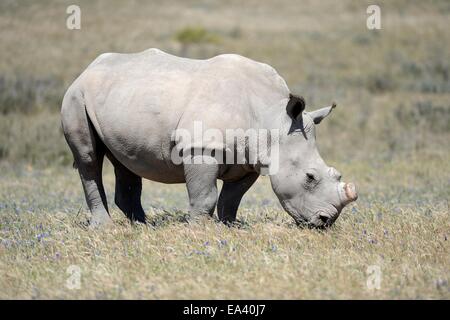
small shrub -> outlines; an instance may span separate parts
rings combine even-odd
[[[208,31],[202,27],[187,27],[180,30],[176,33],[175,37],[177,41],[184,45],[196,44],[205,43],[218,43],[220,38],[216,35]]]
[[[179,52],[180,56],[195,58],[205,58],[210,57],[216,54],[213,49],[216,44],[220,43],[220,39],[218,35],[210,32],[202,27],[187,27],[180,30],[176,33],[174,37],[181,45]]]
[[[11,113],[29,113],[40,108],[56,110],[60,107],[64,92],[63,83],[55,77],[51,76],[38,78],[29,76],[19,75],[14,78],[8,78],[4,76],[0,76],[0,114],[5,115]]]
[[[31,164],[43,166],[56,165],[68,165],[72,163],[73,159],[69,148],[66,143],[62,132],[59,113],[42,111],[32,115],[12,114],[0,117],[0,159],[15,163],[25,162]]]
[[[397,88],[396,84],[391,74],[385,73],[381,73],[379,74],[370,75],[367,80],[367,89],[372,93],[381,93],[393,91]]]
[[[368,32],[360,33],[355,34],[352,38],[352,42],[358,45],[362,46],[366,46],[372,43],[375,39],[379,37],[379,32],[373,31],[369,33]]]
[[[402,105],[395,110],[395,115],[399,123],[404,127],[413,128],[421,127],[435,133],[450,132],[450,107],[446,107],[442,105],[436,105],[429,101],[419,101],[414,103],[411,108],[407,108]]]
[[[402,63],[401,71],[407,79],[405,89],[408,89],[412,91],[418,91],[428,93],[450,93],[450,64],[447,57],[438,50],[436,52],[428,56],[424,62],[420,63],[416,61],[407,61]]]

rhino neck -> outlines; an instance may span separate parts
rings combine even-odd
[[[290,98],[287,97],[280,100],[277,100],[277,102],[263,105],[257,105],[252,108],[251,109],[254,116],[255,124],[256,127],[270,130],[271,129],[277,129],[282,130],[286,121],[286,106]]]
[[[270,175],[275,173],[278,169],[280,143],[283,139],[283,136],[288,134],[289,130],[289,120],[286,114],[286,105],[289,99],[287,97],[276,104],[259,108],[255,113],[255,122],[253,128],[260,130],[260,135],[258,139],[258,161],[252,168],[261,175]],[[263,137],[266,133],[267,137]]]

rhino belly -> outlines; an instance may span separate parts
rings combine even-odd
[[[180,183],[184,182],[184,171],[182,166],[174,164],[171,160],[171,148],[173,144],[171,140],[172,133],[177,123],[177,115],[175,111],[156,104],[143,104],[131,106],[112,106],[102,108],[101,112],[96,110],[95,115],[96,121],[100,132],[99,136],[114,157],[130,170],[139,176],[151,180],[164,183]]]
[[[158,182],[171,184],[174,183],[185,183],[184,174],[183,166],[175,166],[169,161],[160,158],[160,156],[151,150],[143,150],[132,155],[128,152],[123,152],[123,150],[118,150],[107,146],[115,158],[131,171],[137,175],[146,179]]]
[[[151,134],[147,139],[143,136],[130,135],[128,130],[124,132],[119,130],[111,134],[106,134],[104,138],[105,145],[115,158],[131,171],[137,175],[150,180],[165,183],[184,183],[184,171],[182,166],[174,164],[170,158],[170,137],[166,137],[158,134]]]

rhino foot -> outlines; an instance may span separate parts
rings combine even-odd
[[[114,225],[113,224],[113,222],[109,215],[93,215],[89,223],[89,229],[94,230],[98,229],[102,229],[106,227]]]

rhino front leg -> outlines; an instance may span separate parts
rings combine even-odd
[[[239,205],[243,196],[251,186],[252,186],[259,176],[255,171],[254,173],[250,173],[241,179],[237,181],[231,182],[224,182],[222,188],[218,202],[217,207],[218,216],[221,221],[225,223],[230,223],[235,221]]]
[[[217,202],[217,186],[216,182],[219,170],[219,166],[213,157],[202,156],[191,157],[191,163],[185,163],[184,167],[186,184],[188,193],[190,206],[189,211],[190,218],[196,219],[198,217],[203,214],[207,214],[212,216]]]

